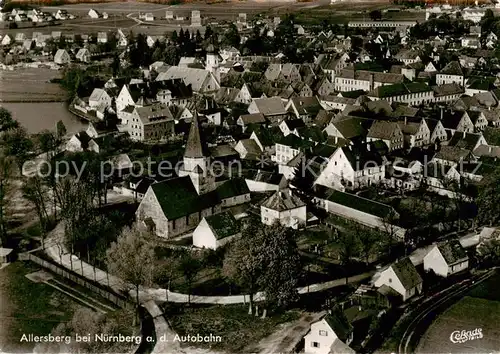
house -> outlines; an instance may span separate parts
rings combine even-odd
[[[423,260],[424,268],[425,271],[433,271],[437,276],[446,277],[462,271],[468,268],[469,264],[469,259],[465,250],[458,240],[451,240],[444,243],[435,244],[425,256]]]
[[[257,97],[256,97],[250,84],[244,83],[238,93],[234,100],[236,102],[247,104],[251,103],[253,98],[259,98]]]
[[[375,229],[384,230],[389,224],[383,221],[390,217],[399,218],[399,214],[390,206],[370,199],[364,198],[355,194],[333,189],[328,189],[324,192],[318,191],[314,194],[313,202],[317,207],[322,209],[331,214],[337,215],[341,217]],[[405,230],[395,225],[391,225],[394,231],[394,235],[402,239],[404,238]]]
[[[263,125],[267,123],[265,116],[261,113],[252,113],[254,114],[249,114],[241,115],[236,122],[237,125],[241,126],[243,131],[245,131],[248,126],[248,125],[252,124]]]
[[[446,130],[440,120],[432,119],[425,119],[426,123],[429,129],[430,136],[429,139],[429,143],[443,142],[447,140],[447,135]]]
[[[460,149],[465,149],[471,152],[481,145],[488,145],[486,140],[481,133],[472,133],[460,132],[456,131],[452,136],[448,143],[448,146],[462,148]]]
[[[442,124],[443,124],[444,128],[452,134],[456,131],[461,132],[466,132],[470,133],[474,132],[474,125],[467,112],[454,112],[447,114],[449,113],[444,114],[441,120]]]
[[[261,204],[261,223],[268,225],[272,225],[277,222],[284,226],[296,229],[306,224],[307,216],[306,204],[289,188],[284,188],[277,191]]]
[[[288,115],[282,100],[278,97],[272,97],[270,98],[263,98],[253,99],[248,108],[248,111],[250,114],[259,113],[263,114],[265,118],[273,124],[277,124]]]
[[[238,142],[234,148],[238,153],[241,159],[257,160],[260,159],[261,155],[262,155],[262,151],[258,144],[252,139],[243,139],[239,141]]]
[[[141,141],[149,141],[166,139],[174,135],[175,131],[174,126],[174,118],[168,106],[159,103],[149,105],[140,107],[138,106],[134,108],[131,118],[127,123],[127,131],[129,132],[131,139]]]
[[[430,138],[430,130],[426,123],[425,119],[421,119],[416,121],[411,121],[406,119],[403,121],[399,121],[398,124],[403,134],[404,140],[404,146],[410,149],[414,147],[421,147],[429,144]]]
[[[330,82],[334,83],[336,74],[337,74],[348,65],[348,61],[350,60],[348,53],[337,53],[333,55],[320,55],[317,61],[319,67],[323,72],[329,80]]]
[[[54,63],[61,65],[67,64],[71,62],[71,59],[68,53],[65,49],[58,49],[54,56]]]
[[[271,63],[266,70],[264,74],[265,78],[270,81],[279,81],[289,83],[302,80],[299,69],[299,65],[290,63],[283,64],[279,64]]]
[[[368,132],[367,137],[367,142],[379,141],[380,140],[386,144],[390,151],[395,150],[402,149],[404,145],[404,136],[399,125],[395,122],[385,121],[380,121],[378,120],[373,123]]]
[[[98,32],[97,35],[97,42],[100,43],[107,43],[108,39],[108,35],[107,32]]]
[[[353,328],[342,311],[338,308],[336,308],[320,320],[311,324],[310,331],[304,336],[304,353],[309,354],[353,354],[356,352],[349,347],[349,345],[353,339]]]
[[[395,59],[402,62],[406,65],[412,64],[417,62],[421,62],[421,59],[418,51],[411,49],[404,49],[395,55]]]
[[[217,194],[221,204],[222,208],[225,208],[243,204],[250,201],[250,191],[246,182],[244,178],[239,177],[237,178],[232,178],[219,184],[217,188]]]
[[[81,62],[86,63],[90,62],[91,58],[91,54],[89,50],[86,48],[82,48],[80,49],[79,49],[76,55],[76,59]]]
[[[281,131],[285,137],[289,135],[289,134],[293,134],[300,137],[299,130],[300,129],[305,127],[305,124],[303,120],[299,119],[284,119],[279,125],[279,127]]]
[[[238,222],[228,210],[214,215],[204,217],[193,232],[193,246],[200,248],[205,248],[215,250],[225,245],[233,239],[241,235],[240,226]]]
[[[203,69],[184,67],[172,66],[165,72],[160,73],[156,79],[156,81],[173,80],[178,79],[182,79],[187,86],[191,85],[192,91],[201,93],[212,92],[217,91],[220,87],[219,81],[215,78],[214,74],[209,71]]]
[[[112,102],[112,98],[111,97],[106,90],[98,88],[95,88],[89,98],[89,106],[94,109],[100,106],[109,107],[111,107]]]
[[[438,103],[441,102],[452,102],[456,100],[462,96],[465,92],[464,88],[456,82],[451,82],[453,83],[444,84],[436,86],[433,86],[434,96],[434,102]]]
[[[380,86],[372,90],[368,93],[368,97],[374,100],[387,100],[389,103],[396,102],[406,103],[410,105],[416,106],[430,103],[434,101],[434,92],[432,88],[426,84],[421,82],[413,82],[409,83],[399,83],[391,85]]]
[[[470,119],[474,126],[474,130],[477,132],[480,132],[484,130],[484,129],[488,124],[488,122],[484,114],[480,111],[472,110],[468,110],[467,113]]]
[[[374,285],[379,288],[385,285],[399,293],[403,301],[405,301],[414,296],[422,292],[423,281],[410,259],[407,257],[392,264],[374,276],[372,280]]]
[[[368,121],[364,118],[352,117],[347,117],[340,120],[331,120],[328,124],[324,129],[328,136],[333,137],[335,144],[347,143],[351,143],[362,140],[362,138],[366,136],[367,132],[364,125]]]
[[[459,173],[454,166],[457,159],[463,159],[463,156],[459,156],[449,163],[443,163],[443,158],[439,154],[449,147],[443,147],[439,153],[434,157],[432,161],[427,164],[424,168],[423,178],[429,189],[434,191],[441,195],[445,195],[453,199],[455,193],[447,189],[450,182],[455,181],[459,181],[461,177]]]
[[[11,44],[12,42],[12,38],[8,34],[4,34],[6,35],[2,38],[1,43],[2,46],[7,46]]]
[[[103,16],[96,10],[94,9],[89,9],[88,14],[89,17],[93,19],[97,19],[99,18]]]
[[[380,86],[396,84],[404,82],[404,75],[400,74],[377,72],[349,69],[344,69],[335,77],[334,84],[336,90],[342,92],[359,90],[370,91]]]
[[[314,184],[322,185],[331,188],[342,190],[346,187],[351,188],[357,188],[377,184],[383,181],[385,174],[385,167],[381,155],[377,152],[373,143],[365,145],[361,144],[344,146],[336,149],[334,153],[330,156],[326,165],[317,178]]]
[[[336,96],[329,95],[327,96],[321,96],[319,97],[322,107],[326,110],[336,110],[343,111],[346,107],[350,105],[354,105],[356,103],[356,99],[348,97]]]
[[[308,122],[315,118],[318,113],[322,108],[321,104],[317,97],[313,96],[314,97],[295,97],[290,99],[285,109],[295,115],[299,119],[303,120],[304,122]]]
[[[294,134],[290,134],[278,140],[275,144],[275,156],[272,157],[275,162],[285,165],[302,151],[314,146],[314,143],[308,141],[301,138]]]
[[[455,82],[461,86],[464,86],[464,79],[465,77],[464,72],[461,67],[459,62],[455,61],[450,61],[436,76],[436,84],[441,85]]]

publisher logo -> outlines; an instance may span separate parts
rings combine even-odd
[[[477,329],[466,331],[467,330],[457,331],[453,331],[450,336],[450,341],[455,344],[460,343],[465,343],[465,342],[474,340],[481,339],[483,338],[482,329],[480,328],[475,328]]]

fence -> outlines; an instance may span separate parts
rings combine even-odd
[[[128,301],[126,297],[118,294],[108,289],[106,289],[84,278],[80,275],[61,266],[41,258],[29,252],[19,254],[19,259],[24,261],[29,260],[52,272],[61,276],[102,296],[121,308],[134,309],[135,305]]]

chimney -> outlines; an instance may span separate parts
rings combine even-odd
[[[443,120],[443,111],[444,111],[443,107],[441,107],[440,112],[440,119]]]
[[[466,137],[466,133],[464,130],[463,135],[464,140]]]

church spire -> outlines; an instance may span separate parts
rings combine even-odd
[[[202,143],[200,133],[197,110],[195,110],[192,121],[188,137],[185,151],[184,156],[186,158],[201,158],[205,157]]]

